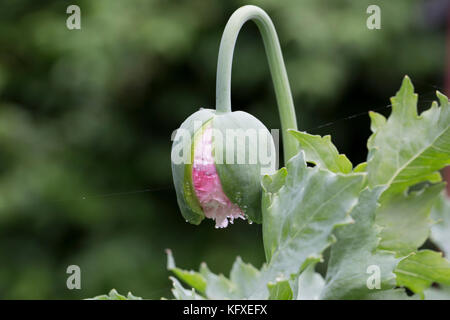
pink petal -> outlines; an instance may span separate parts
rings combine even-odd
[[[235,218],[240,218],[245,219],[243,211],[235,204],[231,202],[224,192],[216,168],[212,154],[212,128],[209,126],[204,129],[202,137],[195,143],[194,156],[192,175],[194,188],[198,199],[206,217],[216,221],[216,228],[223,228],[227,227],[229,222],[232,223]]]

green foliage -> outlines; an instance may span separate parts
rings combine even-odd
[[[217,275],[211,272],[204,262],[200,267],[200,272],[182,270],[176,267],[171,251],[167,249],[168,263],[168,269],[172,271],[180,279],[187,284],[191,286],[193,291],[189,293],[184,289],[183,291],[181,286],[176,279],[171,278],[175,286],[176,293],[175,298],[182,299],[191,297],[202,298],[202,296],[195,293],[195,290],[210,299],[244,299],[252,296],[261,278],[261,272],[249,264],[245,264],[239,256],[234,263],[230,275],[230,280],[222,275]]]
[[[450,257],[450,199],[446,195],[444,191],[438,201],[434,205],[431,212],[431,216],[434,221],[434,223],[431,228],[430,238],[439,248],[444,254],[446,258]],[[442,300],[450,300],[450,286],[446,286],[441,284],[438,288],[434,287],[424,290],[425,299]],[[440,263],[443,264],[442,258],[438,258]],[[428,280],[437,281],[432,278]]]
[[[323,168],[325,168],[333,172],[349,173],[352,169],[352,165],[349,159],[345,155],[339,154],[335,146],[332,144],[330,135],[322,137],[316,135],[312,135],[302,132],[292,130],[291,133],[297,138],[300,143],[300,145],[310,162]]]
[[[368,271],[371,266],[377,266],[381,272],[380,291],[389,290],[394,288],[396,284],[395,280],[395,276],[393,272],[398,261],[395,257],[393,252],[386,251],[378,248],[379,242],[379,230],[375,224],[375,213],[377,206],[377,202],[382,191],[382,188],[378,187],[372,190],[367,188],[362,191],[357,205],[351,213],[355,223],[344,226],[336,231],[337,240],[336,244],[332,247],[326,275],[326,284],[321,296],[325,299],[370,299],[374,292],[367,287]]]
[[[332,244],[335,240],[333,232],[336,227],[350,222],[349,213],[357,202],[358,194],[362,187],[363,176],[359,174],[340,175],[321,168],[317,166],[313,168],[307,167],[304,154],[301,152],[296,156],[290,159],[286,166],[287,174],[284,185],[275,193],[265,192],[263,196],[263,237],[266,256],[268,263],[268,269],[275,276],[282,275],[289,278],[304,270],[311,263],[322,260],[322,252]]]
[[[441,253],[436,252],[429,250],[422,250],[414,253],[400,262],[395,271],[397,278],[397,282],[399,285],[408,287],[414,292],[421,293],[433,283],[436,282],[445,285],[450,285],[450,262],[443,258]]]
[[[450,200],[443,192],[438,200],[435,202],[431,212],[431,218],[435,221],[431,228],[430,238],[440,249],[444,253],[446,257],[450,257]]]
[[[296,299],[299,300],[318,300],[325,285],[325,281],[322,276],[318,273],[314,271],[315,264],[311,264],[302,272],[298,278],[297,289],[298,293]],[[295,282],[293,286],[295,289]]]
[[[281,281],[272,282],[268,282],[267,284],[269,292],[269,299],[272,300],[292,300],[293,298],[293,293],[288,280],[279,280]]]
[[[387,250],[395,251],[401,255],[405,255],[421,246],[429,236],[430,220],[430,212],[431,208],[438,198],[445,185],[439,183],[429,187],[427,185],[418,191],[413,191],[407,194],[403,193],[398,193],[387,199],[383,199],[377,211],[376,222],[383,228],[380,234],[381,240],[380,247]]]
[[[258,267],[264,259],[260,227],[238,224],[217,234],[207,223],[195,228],[180,218],[170,171],[170,135],[186,117],[200,107],[209,108],[214,105],[214,86],[219,40],[226,20],[234,10],[249,1],[239,0],[226,1],[82,0],[73,1],[81,7],[81,30],[69,30],[65,27],[67,2],[51,0],[0,1],[0,259],[0,299],[62,299],[91,297],[113,288],[153,299],[172,294],[166,277],[164,248],[170,247],[176,252],[179,263],[190,268],[204,260],[218,273],[229,271],[236,255]],[[329,133],[340,150],[356,163],[366,156],[361,152],[368,127],[362,118],[334,122],[341,118],[385,105],[385,98],[397,84],[397,79],[407,72],[413,77],[424,93],[441,78],[444,68],[445,28],[436,28],[426,21],[421,0],[384,1],[382,31],[367,30],[365,8],[374,1],[253,0],[268,12],[277,28],[297,109],[300,127],[316,134]],[[248,25],[238,39],[233,68],[233,104],[239,109],[252,113],[270,128],[279,128],[269,71],[261,40],[254,26]],[[82,290],[67,290],[65,269],[72,264],[78,264],[82,271]],[[321,129],[308,130],[330,122],[334,124]],[[296,298],[295,281],[290,280]]]
[[[143,300],[141,299],[143,298],[134,296],[131,292],[128,292],[127,296],[122,295],[118,293],[116,289],[112,289],[109,293],[108,295],[100,295],[93,298],[87,299],[85,300]]]
[[[170,281],[171,280],[173,285],[172,292],[173,296],[178,300],[203,300],[204,298],[196,293],[194,287],[190,290],[185,289],[176,278],[172,277],[170,277]]]
[[[183,281],[194,289],[201,293],[204,293],[206,289],[206,281],[202,275],[196,272],[192,271],[185,271],[176,267],[171,251],[166,249],[168,260],[167,265],[167,269],[171,271],[179,278],[183,280]]]
[[[438,170],[450,164],[450,107],[447,97],[437,91],[440,104],[440,108],[435,101],[430,108],[419,116],[417,112],[417,103],[418,97],[414,92],[413,86],[409,78],[405,76],[401,88],[391,100],[392,106],[392,112],[388,120],[383,119],[381,115],[371,112],[373,134],[368,141],[369,154],[367,163],[368,181],[370,187],[381,185],[389,186],[385,193],[396,193],[404,191],[406,188],[424,181],[436,182],[441,180]]]
[[[447,199],[441,197],[443,187],[438,170],[450,163],[450,129],[448,98],[438,93],[440,107],[435,103],[418,117],[416,107],[417,97],[409,80],[406,76],[393,102],[392,115],[387,119],[371,113],[373,134],[368,141],[369,152],[367,167],[352,173],[348,159],[338,153],[328,137],[322,138],[305,133],[293,132],[304,149],[288,161],[287,165],[272,176],[263,176],[263,238],[267,261],[260,270],[236,260],[229,278],[213,274],[205,266],[201,268],[202,280],[196,283],[206,284],[206,298],[224,299],[241,298],[282,299],[411,299],[419,296],[407,296],[405,287],[422,297],[444,297],[450,284],[450,262],[443,258],[441,253],[430,250],[418,250],[428,237],[431,225],[430,213],[433,207],[433,218],[438,220],[431,237],[445,250],[450,230],[447,223],[450,218]],[[174,269],[173,258],[169,254],[170,269],[187,283],[200,274]],[[314,269],[315,264],[323,260],[323,251],[331,246],[324,279]],[[434,283],[444,286],[441,290],[427,289]],[[378,272],[376,282],[370,283],[372,275]],[[307,167],[307,162],[314,163],[316,167]]]

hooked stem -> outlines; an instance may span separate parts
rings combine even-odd
[[[247,5],[242,7],[235,11],[228,21],[221,39],[218,58],[216,86],[216,110],[219,112],[231,112],[231,80],[233,53],[238,34],[242,26],[249,20],[253,20],[256,24],[261,34],[263,40],[276,95],[280,118],[282,133],[285,163],[298,152],[298,141],[288,132],[288,128],[297,130],[297,125],[295,111],[291,92],[287,74],[277,34],[274,26],[270,18],[265,11],[258,7],[251,5]]]

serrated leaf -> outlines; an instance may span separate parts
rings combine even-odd
[[[383,198],[376,213],[376,223],[382,227],[380,247],[382,249],[394,251],[400,255],[404,256],[414,251],[424,243],[428,237],[431,220],[430,219],[430,212],[433,205],[438,198],[441,191],[445,185],[442,183],[425,187],[422,190],[410,192],[409,194],[399,193],[387,198]]]
[[[267,286],[268,286],[269,294],[269,300],[292,300],[293,298],[293,293],[288,280],[284,279],[276,279],[276,282],[269,282]]]
[[[371,120],[371,131],[374,133],[381,129],[386,123],[386,118],[382,115],[378,113],[371,111],[369,112],[369,116]]]
[[[173,277],[169,277],[172,282],[173,286],[172,291],[173,296],[178,300],[203,300],[205,299],[194,291],[196,290],[192,288],[191,290],[185,289],[177,279]]]
[[[286,168],[282,168],[275,172],[277,173],[270,175],[264,175],[262,179],[262,186],[265,192],[268,193],[275,193],[284,185],[287,174],[287,172]]]
[[[144,298],[135,296],[130,292],[128,292],[127,296],[127,300],[144,300],[142,299]]]
[[[442,250],[447,258],[450,258],[450,199],[446,196],[445,192],[442,192],[440,198],[436,202],[433,207],[431,211],[431,218],[435,221],[431,228],[431,233],[430,237],[433,242]]]
[[[365,172],[367,167],[367,162],[365,162],[358,164],[353,170],[353,172],[357,173],[360,172]]]
[[[287,174],[285,184],[274,194],[263,193],[263,237],[267,260],[269,261],[267,268],[267,277],[271,280],[280,275],[288,278],[304,269],[309,263],[320,260],[322,252],[334,241],[333,232],[336,226],[350,222],[349,213],[357,201],[362,185],[363,176],[359,174],[338,174],[316,167],[307,167],[303,150],[299,154],[290,159],[286,166]]]
[[[307,162],[309,162],[336,173],[350,173],[352,170],[352,164],[346,156],[342,154],[339,154],[337,149],[333,144],[329,135],[322,137],[318,135],[312,135],[307,133],[294,130],[289,130],[290,133],[299,141],[301,148],[305,153],[305,158]]]
[[[233,265],[231,276],[234,281],[230,280],[221,274],[217,275],[210,271],[206,264],[202,262],[199,272],[182,270],[176,267],[174,259],[170,250],[166,250],[168,258],[167,268],[173,272],[177,277],[188,285],[192,287],[193,292],[183,288],[179,282],[174,282],[172,277],[171,279],[174,284],[174,295],[176,299],[202,299],[202,295],[197,295],[196,291],[205,295],[209,299],[216,299],[220,300],[231,299],[242,299],[247,297],[249,291],[252,292],[252,282],[255,282],[259,276],[259,271],[249,264],[244,264],[239,256]]]
[[[91,298],[85,300],[142,300],[142,298],[140,297],[135,296],[129,292],[127,296],[122,295],[118,293],[116,289],[112,289],[108,294],[109,295],[101,295]]]
[[[431,108],[418,116],[417,111],[417,96],[414,92],[413,86],[409,78],[405,77],[400,89],[392,100],[392,113],[385,122],[379,114],[371,113],[373,133],[368,142],[369,154],[367,168],[369,186],[388,185],[390,193],[402,192],[408,187],[423,181],[437,182],[439,178],[436,171],[450,164],[450,107],[447,97],[439,93],[440,107],[434,102]]]
[[[167,269],[171,271],[181,280],[198,291],[199,292],[204,293],[206,288],[206,281],[204,277],[199,273],[191,270],[187,271],[176,267],[175,262],[171,250],[167,249],[166,251],[167,257]]]
[[[224,300],[225,299],[233,299],[235,290],[236,284],[234,284],[222,274],[217,275],[210,271],[205,262],[201,264],[200,272],[205,279],[207,283],[205,293],[207,298],[210,299]]]
[[[441,256],[443,254],[430,250],[422,250],[405,258],[400,262],[395,271],[398,285],[407,287],[416,293],[421,293],[434,282],[446,285],[450,285],[450,262]]]
[[[382,250],[377,250],[379,239],[378,235],[379,231],[375,223],[375,214],[377,207],[377,202],[384,188],[378,187],[372,190],[366,188],[361,194],[357,205],[352,212],[352,216],[355,222],[336,229],[337,242],[332,247],[326,277],[326,284],[321,294],[321,299],[368,299],[376,291],[382,291],[394,288],[396,284],[394,270],[399,260],[395,258],[394,253]],[[369,288],[368,284],[369,278],[375,272],[379,272],[379,288],[373,287]]]
[[[230,280],[221,274],[217,275],[210,271],[204,262],[201,266],[200,272],[207,282],[206,289],[206,296],[210,299],[218,299],[222,300],[227,299],[249,299],[254,294],[256,289],[261,285],[262,277],[261,272],[250,264],[244,263],[239,256],[234,263],[230,275]]]
[[[234,297],[241,299],[249,297],[253,294],[256,289],[261,278],[261,272],[250,264],[244,263],[240,257],[237,257],[232,267],[230,274],[230,281],[236,284],[234,292]]]
[[[314,270],[315,265],[311,264],[302,272],[298,278],[298,293],[296,299],[299,300],[318,300],[323,289],[325,285],[325,281],[321,275]]]

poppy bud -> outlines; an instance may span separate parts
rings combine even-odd
[[[224,228],[236,218],[247,219],[251,222],[261,222],[261,186],[260,179],[262,174],[272,174],[276,168],[276,153],[273,138],[265,126],[257,119],[251,115],[242,111],[219,113],[211,109],[201,109],[186,119],[176,133],[173,144],[171,157],[173,177],[179,206],[182,214],[186,221],[198,225],[205,217],[215,220],[216,228]]]

